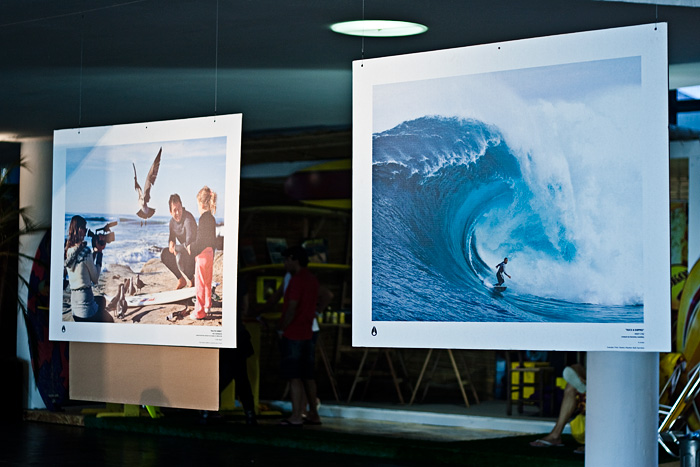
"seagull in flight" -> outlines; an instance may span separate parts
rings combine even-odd
[[[159,169],[162,147],[161,147],[147,175],[145,183],[145,187],[142,191],[137,179],[136,169],[134,164],[132,161],[132,165],[134,169],[134,177],[135,189],[138,194],[138,200],[140,208],[136,214],[142,219],[146,220],[153,216],[156,210],[150,207],[146,204],[150,201],[150,190],[152,185],[154,185]]]

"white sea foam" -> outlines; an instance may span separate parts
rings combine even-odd
[[[509,255],[513,278],[512,287],[539,296],[561,298],[574,301],[610,305],[640,304],[643,300],[642,279],[643,274],[642,181],[637,155],[642,152],[638,142],[621,138],[620,134],[630,134],[620,128],[636,124],[616,109],[625,108],[625,115],[629,117],[629,105],[635,104],[636,90],[619,89],[580,104],[543,102],[526,103],[511,97],[520,117],[524,114],[529,118],[509,118],[506,114],[494,119],[518,157],[525,181],[534,196],[530,202],[531,211],[540,217],[546,233],[553,245],[559,245],[562,236],[576,247],[576,255],[569,260],[561,260],[539,251],[525,249],[509,252],[502,249],[511,242],[510,233],[518,227],[519,215],[512,206],[491,214],[499,221],[487,223],[489,235],[488,241],[481,234],[480,255],[492,261]]]

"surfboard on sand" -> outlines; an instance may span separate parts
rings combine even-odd
[[[493,287],[494,291],[498,292],[502,292],[506,290],[508,288],[505,286],[495,286]]]
[[[156,305],[167,304],[193,298],[196,294],[195,286],[176,290],[141,295],[127,296],[126,299],[128,307],[138,307]]]

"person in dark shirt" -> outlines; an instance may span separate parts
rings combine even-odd
[[[212,302],[212,284],[214,251],[216,243],[216,222],[213,214],[216,212],[216,204],[217,194],[205,185],[197,194],[197,201],[200,218],[195,242],[187,246],[188,253],[195,259],[195,276],[196,302],[194,310],[189,316],[193,319],[204,319],[211,310]]]
[[[161,253],[161,260],[166,267],[173,273],[178,280],[177,289],[193,286],[194,278],[194,257],[189,252],[187,247],[196,241],[197,233],[197,225],[194,216],[183,207],[181,200],[178,194],[171,194],[169,201],[170,212],[172,217],[169,224],[169,242],[168,247],[163,249]]]
[[[247,316],[249,304],[248,295],[248,285],[244,276],[239,276],[237,290],[236,331],[237,348],[220,348],[219,353],[219,388],[220,394],[230,384],[231,380],[235,379],[235,392],[243,407],[244,411],[246,424],[253,425],[257,424],[256,417],[256,408],[247,370],[247,359],[254,354],[254,349],[251,341],[251,337],[244,324],[242,318]]]
[[[321,424],[316,404],[316,384],[314,376],[315,352],[315,343],[313,339],[312,322],[315,317],[319,286],[318,281],[308,269],[308,255],[302,246],[288,248],[283,254],[285,261],[285,269],[292,275],[284,296],[283,310],[280,322],[280,329],[282,336],[281,350],[282,358],[281,366],[283,378],[289,380],[292,405],[292,413],[290,417],[281,421],[280,425],[284,426],[301,427],[304,423],[316,425]],[[304,408],[304,393],[310,407],[305,421],[302,415]]]

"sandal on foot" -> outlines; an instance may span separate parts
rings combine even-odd
[[[540,448],[559,447],[564,446],[564,444],[560,443],[556,444],[543,439],[539,439],[528,443],[531,445],[529,446]]]
[[[284,419],[279,422],[278,426],[299,428],[303,427],[303,423],[294,423],[292,422],[288,419]]]

